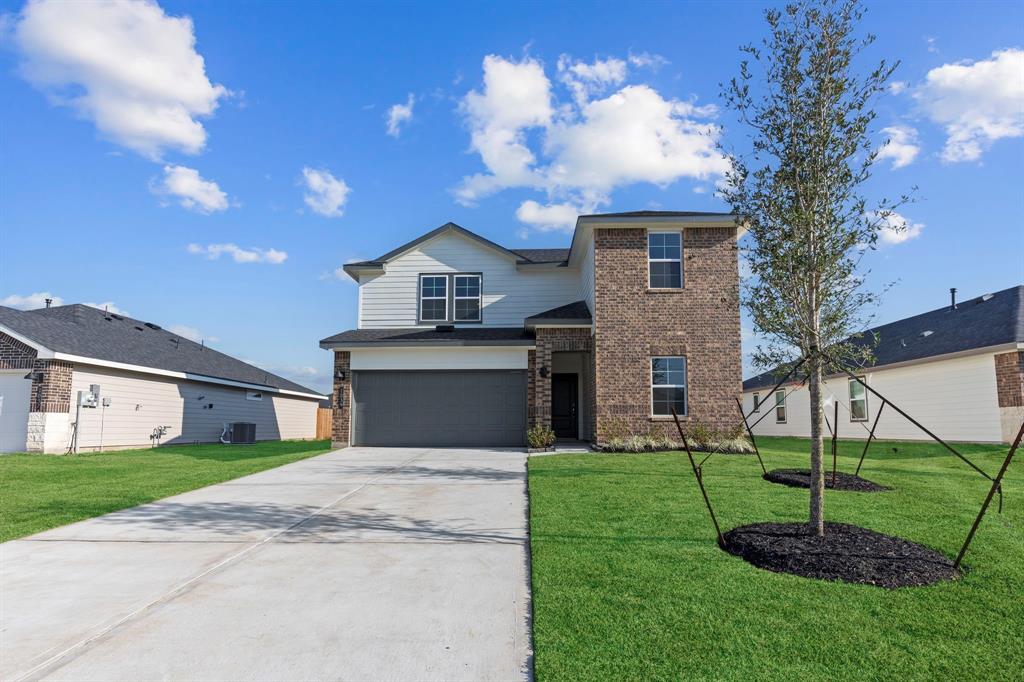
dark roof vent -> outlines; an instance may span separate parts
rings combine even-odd
[[[114,313],[110,313],[110,316],[115,319],[120,321],[124,319],[123,317],[119,315]]]
[[[139,326],[136,325],[134,328],[139,331],[144,331],[143,327]]]
[[[145,322],[144,325],[149,328],[153,330],[159,330],[162,328],[161,327],[153,323],[149,322]]]
[[[436,325],[435,330],[438,332],[442,332],[447,333],[454,332],[455,326],[451,324],[443,324],[441,325]]]

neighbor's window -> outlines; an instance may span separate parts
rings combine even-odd
[[[682,288],[682,234],[678,232],[648,232],[649,269],[649,287],[656,289]]]
[[[424,321],[447,321],[447,304],[448,300],[447,293],[447,276],[442,275],[438,276],[421,276],[421,286],[420,319]]]
[[[481,279],[479,275],[454,275],[454,321],[480,321],[481,303]]]
[[[866,421],[868,417],[867,394],[865,386],[860,382],[865,381],[864,377],[858,377],[859,381],[853,378],[849,379],[850,411],[850,415],[851,421]]]
[[[774,393],[775,401],[775,419],[776,423],[786,423],[787,419],[786,408],[786,395],[785,390],[779,390]]]
[[[673,407],[677,414],[682,416],[687,414],[686,357],[654,357],[651,362],[652,406],[652,415],[661,416],[671,415]]]
[[[760,412],[760,402],[759,393],[753,393],[752,397],[753,399],[753,412]]]
[[[262,401],[263,397],[262,392],[256,391],[246,391],[246,399],[254,401]]]

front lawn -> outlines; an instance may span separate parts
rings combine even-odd
[[[329,451],[330,441],[264,441],[251,445],[228,445],[216,444],[171,446],[159,448],[62,456],[32,454],[0,455],[0,541],[8,540],[275,467]]]
[[[897,590],[812,580],[760,570],[717,548],[713,530],[685,454],[546,456],[529,460],[535,663],[538,680],[678,679],[815,680],[832,679],[1019,679],[1024,663],[1021,629],[1024,621],[1024,451],[1013,461],[1004,483],[1006,509],[999,515],[994,502],[964,561],[969,570],[958,582]],[[955,557],[989,487],[989,482],[935,444],[879,443],[873,445],[860,475],[895,489],[884,493],[826,492],[826,517],[909,538]],[[767,483],[754,456],[716,456],[705,465],[704,478],[723,530],[758,521],[806,520],[809,491]],[[759,438],[767,468],[807,467],[808,442],[799,439]],[[962,451],[994,477],[1008,448],[996,446],[963,446]],[[852,473],[864,443],[840,442],[840,470]]]

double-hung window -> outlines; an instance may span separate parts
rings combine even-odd
[[[462,321],[477,322],[481,320],[481,279],[480,275],[454,275],[454,321],[458,322]]]
[[[448,320],[448,277],[444,275],[422,275],[420,282],[420,320],[427,322],[444,322]]]
[[[682,416],[687,414],[687,400],[686,357],[655,357],[651,360],[652,416],[671,416],[673,408],[678,415]]]
[[[775,422],[781,424],[786,423],[787,419],[786,406],[786,394],[785,390],[777,390],[774,395],[775,401]]]
[[[752,396],[753,400],[753,412],[760,412],[760,400],[759,393],[754,392]]]
[[[865,386],[861,383],[865,381],[864,377],[858,377],[849,379],[850,413],[851,421],[866,421],[868,418],[867,394]]]
[[[649,280],[649,286],[653,289],[678,289],[683,287],[682,253],[682,232],[648,232]]]

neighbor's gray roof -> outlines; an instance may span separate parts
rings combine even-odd
[[[591,314],[586,302],[581,300],[545,311],[529,317],[525,321],[527,325],[533,325],[547,323],[560,324],[592,324]]]
[[[54,352],[157,369],[187,373],[313,394],[318,392],[165,330],[156,325],[120,315],[113,315],[89,306],[76,304],[25,311],[0,306],[0,324]]]
[[[876,335],[879,343],[874,348],[873,367],[918,360],[941,355],[1014,343],[1024,343],[1024,285],[1020,285],[960,302],[954,310],[948,306],[873,328],[863,335],[851,339],[852,344],[873,344]],[[743,384],[744,390],[772,387],[782,376],[776,369],[745,380]]]
[[[449,331],[439,331],[435,328],[375,329],[361,329],[349,330],[320,340],[321,348],[363,347],[381,345],[418,345],[437,344],[462,346],[507,345],[532,345],[534,341],[533,334],[520,327],[511,328],[501,327],[473,327],[469,328],[456,328]]]

